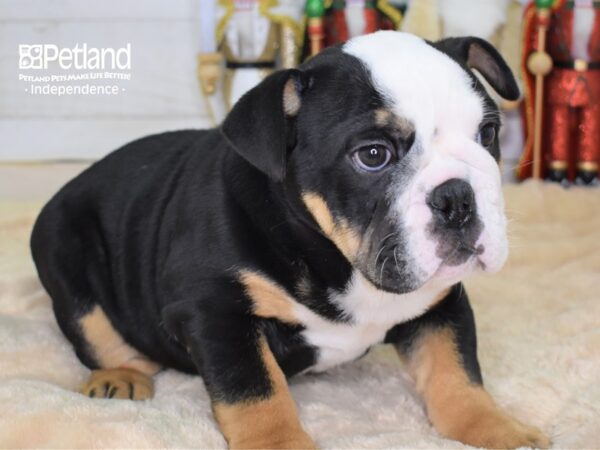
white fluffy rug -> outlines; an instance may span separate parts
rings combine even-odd
[[[600,448],[600,190],[563,190],[558,187],[530,183],[506,188],[507,208],[511,221],[512,256],[508,265],[500,274],[467,282],[478,325],[479,353],[486,386],[502,406],[517,417],[544,430],[559,448]],[[156,398],[146,402],[89,399],[73,391],[87,378],[88,370],[80,364],[56,325],[49,300],[37,280],[28,249],[29,230],[40,204],[0,201],[0,447],[99,447],[187,447],[222,448],[226,445],[212,418],[208,398],[201,379],[169,370],[156,376]],[[429,424],[421,404],[404,375],[392,349],[380,346],[363,359],[317,376],[300,376],[290,383],[306,428],[321,448],[463,448],[461,444],[440,438]]]

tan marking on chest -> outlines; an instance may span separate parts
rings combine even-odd
[[[314,218],[321,229],[328,238],[331,239],[348,260],[352,261],[356,258],[361,242],[359,235],[344,218],[335,220],[333,215],[326,202],[320,195],[312,193],[304,193],[302,198],[308,210]]]
[[[289,323],[298,323],[299,321],[294,312],[295,300],[279,285],[262,274],[250,271],[242,270],[240,273],[240,281],[244,285],[246,294],[249,296],[253,304],[253,313],[259,317],[270,318],[274,318]]]
[[[265,339],[261,337],[260,344],[260,350],[263,362],[271,382],[272,392],[268,398],[241,402],[236,404],[230,404],[219,402],[213,404],[214,413],[221,430],[227,441],[230,448],[242,448],[253,449],[262,448],[311,449],[316,448],[312,440],[303,429],[298,417],[295,403],[289,391],[285,376],[278,365]]]
[[[125,342],[123,338],[113,326],[101,307],[96,304],[93,309],[78,321],[84,337],[93,354],[95,360],[101,368],[128,368],[136,370],[147,375],[152,375],[158,372],[161,368],[161,366],[153,362]]]

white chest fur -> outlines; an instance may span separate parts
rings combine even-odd
[[[350,318],[350,322],[342,323],[329,321],[303,307],[298,309],[296,313],[306,328],[302,333],[307,343],[318,348],[318,362],[309,370],[321,371],[347,361],[353,360],[364,354],[372,345],[382,342],[387,331],[395,325],[412,319],[421,315],[440,298],[445,286],[426,285],[417,291],[402,295],[385,292],[377,289],[359,273],[355,271],[347,291],[343,293],[333,292],[329,298]]]

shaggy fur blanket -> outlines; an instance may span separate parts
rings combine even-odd
[[[535,183],[506,187],[507,212],[510,218],[511,256],[506,268],[499,274],[474,278],[466,282],[477,320],[479,355],[486,386],[502,407],[523,421],[542,428],[559,448],[600,448],[600,190],[568,189]],[[213,420],[207,394],[200,378],[168,370],[156,375],[156,396],[148,402],[89,399],[75,392],[90,372],[76,358],[70,346],[57,327],[48,298],[38,281],[28,249],[29,231],[41,203],[1,201],[0,206],[0,447],[105,448],[193,447],[222,448],[226,445]],[[298,376],[290,382],[305,427],[321,448],[465,448],[461,444],[441,438],[430,425],[422,406],[391,347],[379,346],[362,359],[319,375]]]

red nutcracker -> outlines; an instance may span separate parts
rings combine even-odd
[[[307,36],[309,44],[307,57],[318,53],[322,48],[342,43],[355,36],[371,33],[381,29],[398,29],[402,16],[399,8],[391,4],[386,0],[307,0],[306,6],[307,22]]]
[[[524,26],[523,73],[525,93],[525,118],[526,144],[517,174],[522,179],[532,176],[563,183],[575,180],[579,184],[597,184],[600,150],[600,0],[537,0],[526,8]]]
[[[324,0],[307,0],[305,10],[307,18],[307,36],[309,43],[309,55],[312,56],[320,52],[324,46],[324,21],[323,17],[325,12]]]

